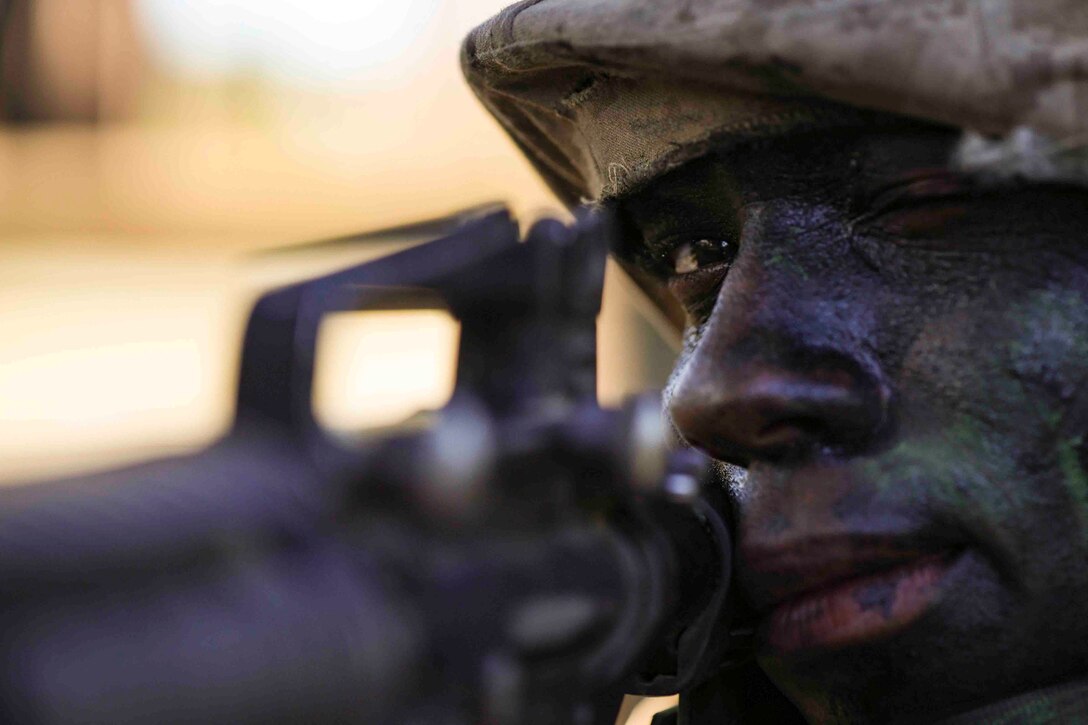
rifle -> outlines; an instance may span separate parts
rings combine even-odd
[[[521,240],[518,226],[504,209],[462,214],[423,228],[437,239],[370,263],[268,292],[253,307],[245,333],[234,425],[223,439],[196,455],[156,461],[113,472],[0,491],[0,580],[4,637],[0,643],[0,704],[4,721],[32,723],[351,722],[462,724],[613,723],[621,695],[690,692],[724,671],[742,672],[751,663],[750,638],[731,592],[730,504],[707,459],[692,449],[673,447],[657,394],[635,398],[618,410],[601,409],[596,400],[596,327],[606,255],[617,228],[607,213],[580,211],[573,226],[542,220]],[[341,310],[447,309],[461,324],[455,391],[448,405],[405,426],[347,440],[333,437],[316,423],[310,402],[318,327],[325,316]]]

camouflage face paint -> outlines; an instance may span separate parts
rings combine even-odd
[[[1088,674],[1088,445],[1088,192],[1056,186],[980,186],[948,168],[959,132],[904,122],[900,128],[812,135],[760,141],[694,162],[623,202],[637,236],[629,255],[652,272],[671,245],[716,235],[739,248],[735,260],[705,260],[686,300],[694,329],[668,390],[671,413],[681,434],[716,457],[747,469],[736,489],[739,587],[763,617],[761,665],[812,721],[886,721],[905,717],[928,721]]]

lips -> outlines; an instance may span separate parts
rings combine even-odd
[[[762,639],[771,650],[783,654],[813,649],[834,649],[890,635],[914,622],[939,599],[946,574],[959,549],[930,537],[838,536],[775,546],[742,545],[743,578],[754,608],[762,616]]]

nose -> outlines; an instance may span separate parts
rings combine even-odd
[[[743,466],[762,460],[803,459],[825,451],[846,455],[860,453],[884,438],[890,427],[888,420],[892,388],[884,372],[880,331],[886,327],[884,307],[872,304],[883,281],[850,251],[848,232],[826,208],[784,196],[746,206],[740,252],[719,290],[715,306],[704,324],[689,337],[689,350],[681,360],[666,391],[670,415],[679,433],[689,442],[717,459]]]
[[[887,396],[879,380],[847,355],[840,352],[803,351],[796,355],[745,354],[734,350],[707,361],[697,350],[673,383],[669,407],[672,420],[683,437],[715,458],[746,466],[753,461],[803,457],[828,448],[858,450],[871,442],[884,424]]]

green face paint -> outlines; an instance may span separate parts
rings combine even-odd
[[[736,488],[739,586],[761,618],[761,662],[777,685],[814,721],[935,720],[1088,675],[1088,349],[1088,192],[1061,187],[1021,186],[984,187],[947,169],[959,133],[904,121],[899,128],[796,136],[732,147],[675,171],[622,203],[634,234],[628,256],[681,292],[694,328],[668,390],[672,419],[689,442],[738,467]],[[673,274],[654,265],[677,243],[714,237],[736,245],[737,256]],[[1027,711],[1046,714],[1045,701],[1033,701]]]

